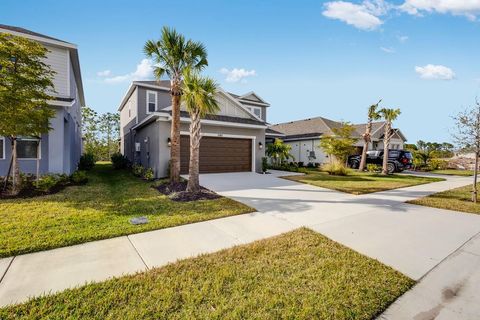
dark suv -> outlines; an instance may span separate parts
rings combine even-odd
[[[403,150],[389,150],[388,161],[388,173],[400,172],[404,170],[411,169],[413,165],[413,157],[411,152]],[[383,162],[383,157],[384,151],[367,151],[366,164],[376,164],[382,166]],[[348,158],[348,164],[351,168],[358,169],[360,164],[361,159],[361,155],[353,155]]]

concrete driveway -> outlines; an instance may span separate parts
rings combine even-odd
[[[332,239],[368,256],[376,259],[400,271],[413,279],[418,280],[444,259],[474,236],[480,232],[480,216],[406,204],[405,201],[441,191],[469,184],[472,178],[454,177],[446,177],[447,181],[358,196],[298,183],[278,177],[287,173],[274,171],[272,174],[264,175],[253,173],[208,174],[200,177],[202,185],[221,194],[256,208],[262,215],[266,215],[272,220],[285,221],[297,227],[306,226],[327,236]]]

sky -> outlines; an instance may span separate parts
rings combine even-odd
[[[143,54],[143,45],[147,40],[159,38],[162,26],[172,27],[189,38],[204,43],[207,49],[209,65],[204,72],[215,79],[224,89],[239,94],[254,91],[271,105],[267,114],[270,124],[321,116],[340,121],[365,123],[367,107],[382,98],[381,106],[401,109],[402,113],[395,124],[412,143],[420,139],[439,142],[450,141],[454,128],[453,116],[473,104],[480,91],[480,0],[385,0],[345,1],[225,0],[183,1],[107,0],[101,1],[1,0],[0,23],[22,27],[67,41],[78,45],[85,94],[87,105],[99,112],[115,112],[131,81],[152,79],[152,64]]]

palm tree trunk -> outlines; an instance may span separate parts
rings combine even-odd
[[[364,135],[364,148],[363,146],[361,161],[358,170],[360,171],[364,171],[366,164],[366,158],[369,145],[369,144],[371,140],[371,136],[370,138],[372,124],[370,120],[367,124],[366,129],[366,131]]]
[[[190,151],[189,174],[189,178],[186,191],[194,193],[200,191],[199,176],[199,152],[201,136],[201,129],[200,116],[198,112],[191,113],[190,136]]]
[[[180,181],[180,103],[181,93],[180,84],[178,80],[172,80],[172,113],[171,136],[171,145],[170,152],[171,156],[170,169],[170,182],[175,183]]]
[[[388,157],[389,151],[390,131],[391,123],[389,122],[387,122],[385,126],[384,139],[384,152],[383,157],[382,174],[384,175],[388,175]]]

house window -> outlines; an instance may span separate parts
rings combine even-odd
[[[153,91],[147,91],[147,114],[151,113],[156,111],[157,107],[157,93]]]
[[[260,107],[247,106],[247,108],[250,112],[254,114],[259,118],[261,118],[261,113],[262,111]]]
[[[40,144],[39,144],[37,139],[33,139],[23,138],[17,140],[17,157],[20,159],[37,159],[37,153],[39,147],[40,149]]]
[[[5,139],[4,137],[0,137],[0,158],[1,160],[5,159]]]

